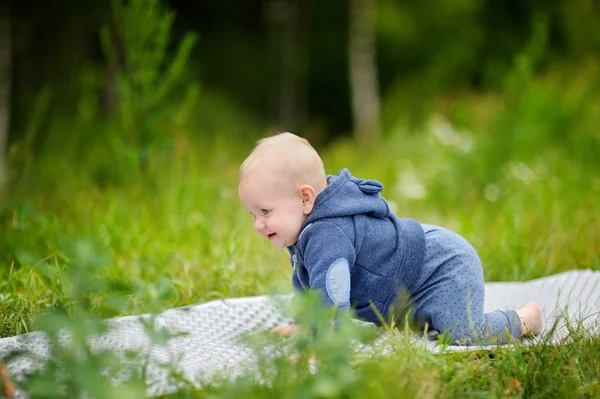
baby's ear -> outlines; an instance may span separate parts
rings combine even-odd
[[[298,193],[301,198],[302,202],[303,214],[307,215],[311,212],[314,206],[314,202],[316,198],[316,191],[312,186],[308,185],[303,185],[298,189]]]

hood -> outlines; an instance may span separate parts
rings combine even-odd
[[[328,185],[316,198],[314,208],[305,222],[305,226],[319,219],[326,218],[349,216],[360,214],[366,214],[373,217],[382,218],[389,216],[390,211],[386,202],[379,194],[383,188],[382,184],[374,180],[365,180],[353,177],[347,169],[344,169],[336,175],[328,175]]]

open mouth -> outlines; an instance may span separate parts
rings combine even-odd
[[[276,236],[276,233],[271,233],[268,235],[268,239],[270,240]]]

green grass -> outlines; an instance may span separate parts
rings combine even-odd
[[[0,337],[32,331],[36,315],[58,309],[66,326],[83,316],[101,318],[159,310],[222,298],[290,291],[288,257],[253,232],[251,218],[238,203],[236,189],[238,165],[262,132],[254,127],[243,140],[238,127],[229,127],[224,119],[213,139],[193,138],[189,127],[178,129],[168,146],[155,149],[143,171],[133,168],[126,149],[108,145],[101,139],[85,140],[62,148],[59,133],[68,128],[68,120],[56,120],[48,129],[49,144],[36,156],[24,157],[25,148],[13,153],[14,179],[0,209]],[[368,152],[343,139],[321,150],[329,174],[347,166],[358,177],[379,179],[385,186],[383,193],[401,216],[450,227],[466,237],[480,253],[487,281],[531,279],[571,269],[600,269],[600,163],[596,160],[600,150],[598,96],[587,82],[554,75],[523,82],[521,90],[487,98],[465,96],[454,100],[450,108],[417,131],[406,129],[401,120],[387,133],[384,144]],[[435,356],[400,340],[395,355],[349,366],[343,347],[321,348],[318,356],[332,359],[315,374],[282,365],[268,388],[245,379],[233,384],[180,394],[185,396],[266,397],[597,397],[600,393],[600,340],[573,326],[572,341],[561,347],[542,345],[477,353]],[[79,122],[78,128],[119,141],[118,126]],[[94,371],[76,378],[93,378],[99,363],[91,361],[77,367]],[[119,398],[119,393],[104,392]]]
[[[532,397],[536,398],[557,397],[594,397],[599,394],[598,376],[600,369],[597,363],[600,342],[597,338],[591,339],[580,332],[574,334],[574,341],[561,347],[537,345],[531,347],[501,348],[490,351],[452,354],[448,355],[433,355],[421,349],[416,350],[403,343],[396,343],[393,355],[371,359],[348,371],[344,378],[335,375],[339,365],[329,366],[323,365],[317,374],[312,375],[308,373],[290,378],[281,370],[273,384],[267,387],[240,382],[236,385],[214,390],[220,395],[231,398],[244,393],[250,397],[299,397],[301,391],[305,397],[353,397],[357,398],[408,397],[420,398],[487,397]]]

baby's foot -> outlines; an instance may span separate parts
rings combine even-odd
[[[538,305],[534,302],[528,301],[520,308],[516,311],[519,316],[521,320],[521,336],[529,334],[538,335],[542,332],[543,323],[541,311]]]

